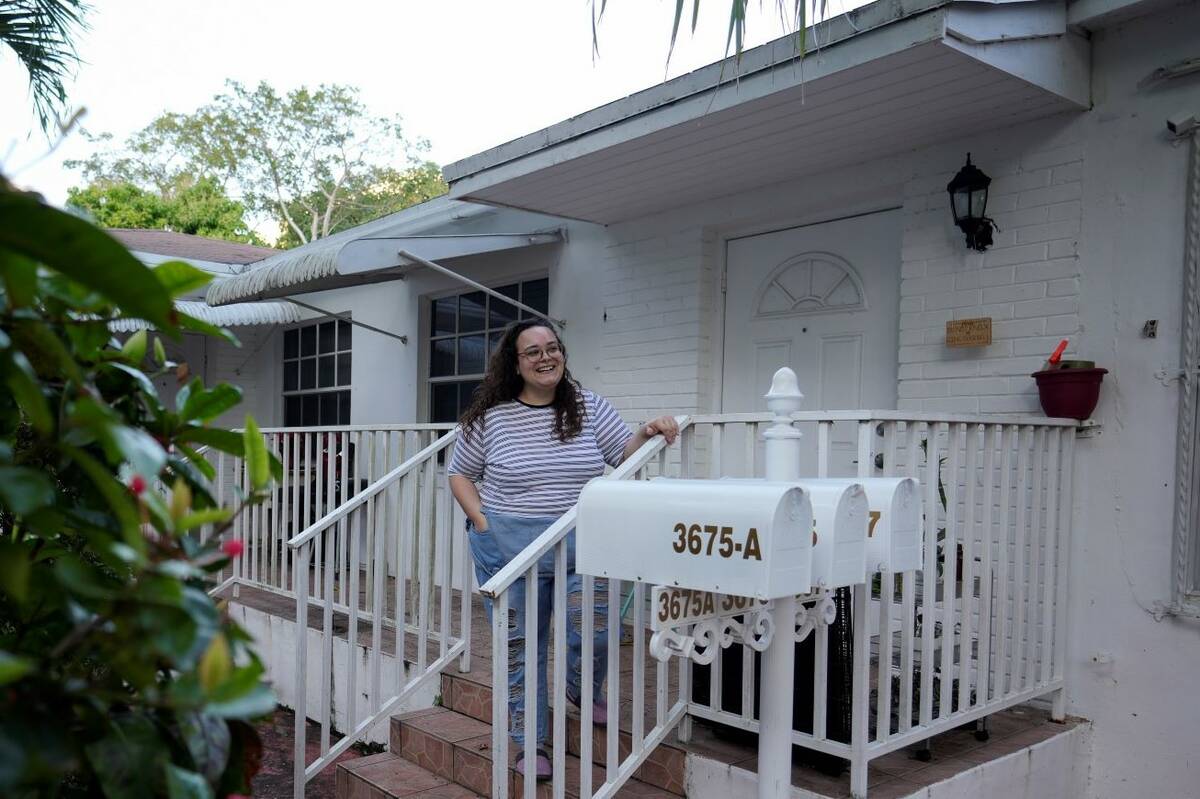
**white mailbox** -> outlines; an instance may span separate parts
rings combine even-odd
[[[867,496],[861,484],[854,482],[799,481],[809,494],[814,513],[812,587],[828,589],[863,583],[866,565],[866,544],[869,521]]]
[[[866,574],[870,576],[878,571],[902,572],[922,569],[922,505],[918,481],[912,478],[829,478],[802,481],[803,485],[810,488],[824,484],[836,486],[861,485],[864,490],[869,508],[869,519],[866,544]]]
[[[759,481],[742,482],[659,478],[651,481],[594,480],[584,488],[577,507],[576,569],[579,573],[758,598],[766,600],[808,592],[811,583],[813,510],[807,491],[796,484]]]

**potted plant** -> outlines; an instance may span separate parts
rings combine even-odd
[[[1046,416],[1084,420],[1090,417],[1098,402],[1100,386],[1107,369],[1096,367],[1094,361],[1082,360],[1052,360],[1047,363],[1047,367],[1032,374],[1037,384],[1041,404]]]

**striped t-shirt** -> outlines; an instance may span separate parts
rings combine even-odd
[[[477,424],[469,438],[460,433],[447,473],[465,476],[479,485],[483,507],[502,513],[528,517],[561,515],[577,502],[581,490],[588,481],[603,474],[606,463],[616,467],[621,461],[624,448],[633,434],[607,400],[585,389],[581,389],[586,413],[580,434],[564,443],[553,432],[555,412],[552,406],[533,406],[515,400],[487,409],[481,436]]]

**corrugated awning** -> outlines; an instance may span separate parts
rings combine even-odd
[[[1090,46],[1086,39],[1068,28],[1065,2],[917,0],[879,1],[819,23],[808,31],[808,52],[801,58],[793,35],[745,52],[739,64],[730,58],[444,167],[452,198],[610,224],[880,158],[1046,116],[1090,108]]]
[[[211,306],[204,302],[188,301],[176,301],[175,306],[178,311],[219,327],[230,327],[275,324],[287,324],[300,321],[302,312],[297,306],[284,302],[260,302],[238,303],[217,307]],[[149,329],[154,327],[146,321],[135,319],[121,319],[109,323],[109,329],[115,332],[134,332],[141,329]]]
[[[413,268],[413,263],[399,256],[399,251],[407,251],[431,261],[441,260],[563,241],[560,231],[496,234],[435,235],[407,235],[379,229],[371,223],[266,259],[245,273],[216,281],[208,287],[206,299],[210,305],[221,306],[241,300],[261,300],[397,279]]]

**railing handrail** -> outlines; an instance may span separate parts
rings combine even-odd
[[[1021,414],[957,414],[933,412],[913,412],[897,410],[867,409],[831,410],[801,411],[790,414],[792,422],[829,422],[848,421],[865,422],[904,421],[958,424],[995,424],[1073,428],[1088,427],[1090,422],[1072,419]],[[774,417],[771,413],[764,411],[755,413],[727,413],[697,414],[692,417],[693,424],[766,423],[773,421]]]
[[[480,588],[480,593],[494,599],[525,574],[528,569],[559,542],[574,526],[578,504],[572,506],[549,527]],[[665,437],[657,435],[644,444],[627,459],[602,479],[625,480],[643,467],[666,446]],[[692,418],[686,415],[675,416],[680,435],[692,424]]]
[[[259,429],[261,433],[308,433],[315,434],[377,431],[384,432],[417,432],[433,430],[451,430],[458,426],[454,423],[389,423],[385,424],[369,424],[335,425],[296,427],[264,427]],[[237,432],[241,432],[242,428],[232,428]]]
[[[289,548],[296,549],[314,537],[324,529],[347,516],[354,510],[418,467],[425,461],[453,443],[457,435],[457,427],[451,430],[378,479],[353,497],[347,500],[289,540],[287,544]]]

